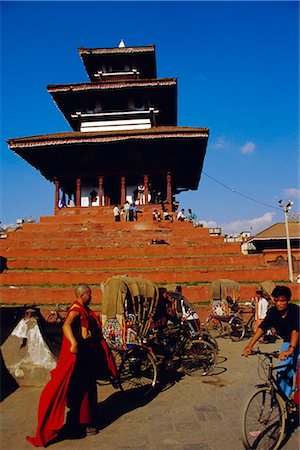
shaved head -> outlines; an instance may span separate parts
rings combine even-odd
[[[90,289],[88,285],[84,284],[79,284],[76,289],[75,292],[77,298],[81,298],[82,295],[88,291],[90,291]]]

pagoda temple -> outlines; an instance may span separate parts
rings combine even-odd
[[[60,197],[77,207],[101,207],[114,204],[123,205],[126,201],[144,204],[151,203],[164,203],[173,204],[176,195],[182,191],[198,189],[209,132],[207,128],[177,127],[177,78],[156,78],[156,65],[155,46],[126,47],[122,40],[117,48],[79,48],[79,53],[89,78],[89,82],[47,86],[48,91],[73,131],[28,137],[9,139],[8,144],[11,149],[39,171],[49,181],[55,183],[55,210],[57,214]],[[142,195],[138,195],[138,186],[142,186]]]

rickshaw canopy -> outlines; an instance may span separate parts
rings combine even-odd
[[[229,297],[234,304],[239,298],[240,286],[238,282],[228,279],[216,279],[211,284],[211,306],[213,314],[219,316],[224,316],[229,314],[230,310],[230,306],[228,301],[227,301]]]
[[[148,280],[120,275],[121,276],[114,276],[106,280],[104,284],[104,288],[102,306],[102,325],[105,337],[113,336],[120,346],[126,341],[130,340],[127,335],[128,330],[141,338],[147,334],[157,306],[159,296],[159,292],[158,288],[155,284]]]
[[[151,299],[155,307],[158,299],[158,288],[155,284],[148,280],[124,276],[115,276],[108,279],[107,280],[104,285],[104,292],[102,304],[102,313],[106,315],[108,319],[116,318],[116,316],[123,313],[125,304],[125,299],[129,294],[131,298],[144,298]],[[151,309],[154,313],[155,308],[152,307]]]
[[[272,292],[275,288],[276,287],[274,282],[271,280],[267,280],[260,283],[260,287],[259,289],[263,291],[264,295],[271,297]]]
[[[214,280],[211,284],[211,299],[214,300],[226,300],[226,297],[229,296],[234,300],[238,298],[240,290],[240,286],[238,282],[228,279],[216,279],[218,280]]]

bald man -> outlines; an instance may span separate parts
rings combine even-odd
[[[112,356],[102,336],[101,325],[97,316],[89,307],[92,298],[91,289],[85,284],[79,284],[75,291],[76,299],[69,308],[63,327],[63,340],[57,366],[51,373],[51,379],[42,392],[39,404],[37,432],[34,437],[27,436],[27,440],[34,446],[44,446],[59,439],[62,434],[64,438],[69,437],[82,437],[86,435],[97,434],[96,421],[97,392],[96,383],[100,368],[104,368],[112,379],[116,377],[116,370]],[[65,407],[69,408],[66,425],[64,428]]]

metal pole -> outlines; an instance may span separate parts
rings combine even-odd
[[[288,212],[290,208],[289,209],[286,205],[284,208],[285,223],[286,231],[287,249],[288,259],[289,277],[290,281],[293,282],[293,270],[292,263],[291,250],[289,234],[288,219]]]

